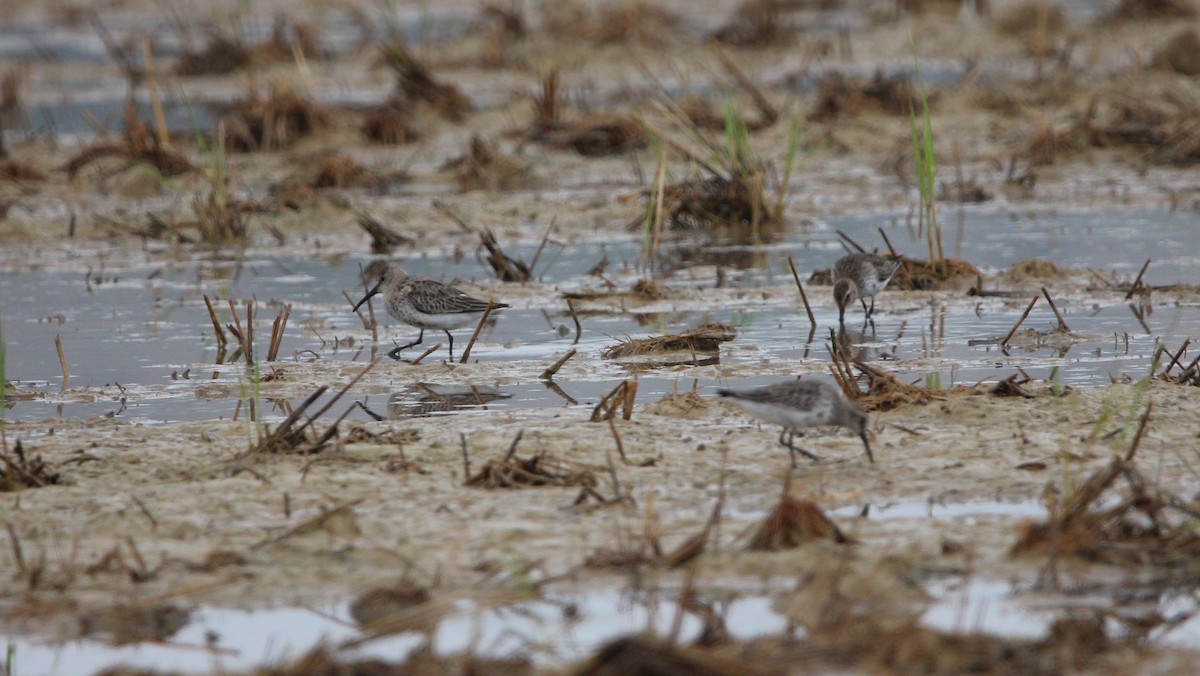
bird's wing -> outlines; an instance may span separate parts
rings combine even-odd
[[[748,401],[769,404],[781,404],[791,407],[806,409],[812,408],[819,393],[819,381],[790,381],[751,390],[730,392],[727,396]]]
[[[410,289],[408,295],[409,300],[417,311],[427,314],[447,314],[481,312],[485,310],[488,302],[473,297],[454,287],[432,280],[421,279],[409,282]]]

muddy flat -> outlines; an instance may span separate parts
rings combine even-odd
[[[4,389],[0,619],[11,673],[336,673],[630,673],[942,672],[1178,672],[1194,662],[1200,643],[1196,584],[1200,394],[1193,337],[1200,331],[1195,117],[1194,8],[1188,3],[791,3],[771,2],[376,5],[361,3],[176,8],[141,2],[99,7],[13,2],[0,9],[0,270]],[[826,425],[804,430],[794,442],[821,459],[791,465],[778,428],[722,401],[716,393],[799,379],[825,380],[867,411],[872,463],[856,433]],[[504,308],[454,332],[454,359],[440,330],[394,355],[421,330],[390,316],[380,296],[352,311],[373,283],[361,273],[380,259]],[[841,326],[829,271],[840,256],[862,249],[902,262],[869,320],[854,299]]]

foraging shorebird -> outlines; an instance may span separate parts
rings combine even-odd
[[[477,299],[454,287],[434,280],[409,275],[401,267],[376,260],[365,269],[364,277],[377,282],[354,307],[354,312],[372,297],[382,292],[387,313],[398,321],[420,329],[420,334],[415,341],[397,347],[387,354],[396,360],[400,351],[421,344],[425,329],[442,330],[448,336],[450,356],[453,360],[453,337],[450,330],[479,322],[488,305],[487,301]],[[493,310],[509,307],[508,304],[496,302],[492,306]]]
[[[837,261],[832,270],[832,279],[834,283],[834,297],[839,309],[839,324],[844,323],[845,308],[857,297],[863,305],[866,319],[870,319],[874,311],[875,295],[885,287],[901,266],[900,259],[888,259],[875,254],[861,252],[848,254]],[[866,302],[868,297],[872,300],[869,310]]]
[[[789,448],[792,466],[796,466],[797,451],[815,461],[821,459],[817,455],[793,445],[793,437],[804,428],[822,425],[834,425],[844,427],[858,434],[863,441],[868,460],[874,461],[867,434],[868,414],[856,403],[846,400],[837,388],[825,382],[814,380],[791,380],[750,390],[738,391],[726,389],[718,389],[718,395],[760,420],[783,426],[778,442]]]

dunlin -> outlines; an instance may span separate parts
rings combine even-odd
[[[817,380],[791,380],[750,390],[738,391],[723,389],[717,390],[719,395],[758,419],[783,426],[778,442],[789,448],[792,466],[796,467],[796,452],[818,461],[819,456],[793,445],[793,437],[804,428],[822,425],[834,425],[844,427],[859,434],[870,462],[874,461],[867,434],[868,414],[857,404],[846,400],[835,386]]]
[[[478,323],[489,302],[475,298],[452,286],[438,281],[412,276],[396,265],[390,265],[383,261],[375,261],[366,268],[363,275],[369,280],[376,280],[375,284],[354,307],[355,311],[374,295],[382,293],[388,314],[398,321],[420,329],[420,334],[415,341],[395,348],[388,355],[396,360],[400,351],[421,344],[425,329],[444,331],[448,337],[450,356],[453,360],[453,337],[449,330]],[[508,303],[493,303],[493,310],[509,307]]]
[[[901,264],[900,259],[888,259],[878,255],[869,253],[853,253],[840,258],[835,264],[832,270],[832,279],[834,283],[834,297],[839,309],[839,323],[844,323],[845,308],[857,297],[861,301],[867,320],[873,315],[875,295],[884,288],[899,269]],[[867,297],[872,298],[869,310],[866,302]]]

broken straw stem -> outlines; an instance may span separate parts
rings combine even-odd
[[[788,256],[788,261],[793,277],[798,288],[808,316],[811,325],[814,330],[817,324],[812,310],[794,264],[792,257]]]
[[[471,351],[481,331],[494,307],[494,299],[489,298],[488,303],[464,351],[459,363],[466,364]]]
[[[1051,308],[1055,315],[1060,328],[1065,331],[1070,331],[1064,320],[1062,315],[1045,287],[1042,287],[1041,290],[1051,307]]]
[[[574,349],[571,349],[562,357],[540,374],[539,379],[542,380],[552,380],[554,376],[566,362],[574,356],[578,351]]]
[[[1005,346],[1015,333],[1023,322],[1027,317],[1039,298],[1039,296],[1034,296],[1025,310],[1007,335],[1000,342],[1000,346]]]
[[[1130,300],[1135,292],[1140,288],[1142,278],[1149,266],[1151,259],[1147,259],[1138,274],[1126,295],[1124,300]]]

